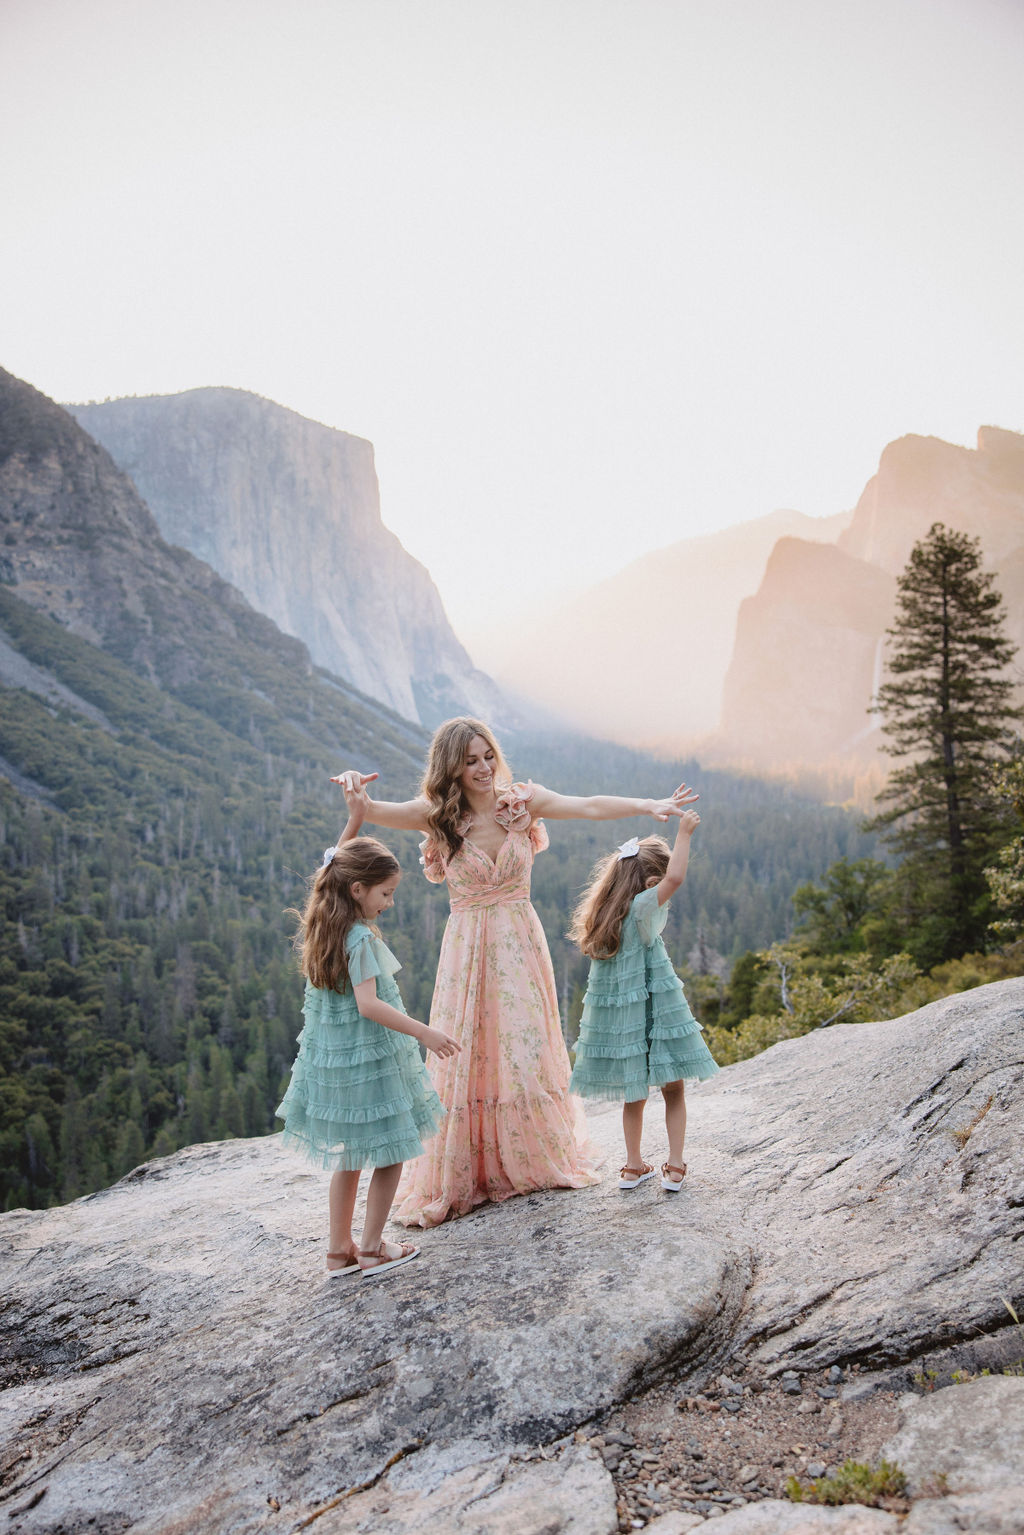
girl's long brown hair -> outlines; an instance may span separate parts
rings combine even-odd
[[[330,863],[320,868],[312,879],[304,910],[288,913],[298,918],[299,926],[292,940],[303,973],[314,987],[341,992],[348,985],[349,977],[345,941],[351,926],[364,919],[352,894],[351,885],[357,882],[373,887],[400,873],[400,865],[392,853],[374,837],[356,837],[340,845]]]
[[[594,865],[590,881],[573,914],[568,935],[585,955],[593,959],[609,959],[619,951],[622,926],[634,897],[645,888],[660,881],[667,869],[670,853],[668,843],[660,836],[648,836],[639,841],[639,853],[634,857],[620,859],[616,851]]]
[[[429,808],[426,816],[429,837],[438,845],[446,859],[455,856],[465,840],[456,828],[469,811],[460,782],[469,745],[474,736],[481,736],[494,755],[494,782],[499,789],[511,783],[511,774],[500,747],[489,728],[473,717],[455,717],[438,727],[431,742],[420,792],[426,798]]]

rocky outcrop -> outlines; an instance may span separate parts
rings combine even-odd
[[[773,549],[759,592],[741,605],[736,627],[736,643],[723,690],[722,713],[717,749],[736,759],[777,764],[807,763],[837,756],[869,758],[878,747],[878,722],[868,715],[868,703],[882,679],[885,629],[892,617],[896,581],[887,572],[831,546],[784,538]]]
[[[303,417],[268,400],[238,389],[200,388],[177,395],[119,399],[68,407],[84,428],[105,447],[145,498],[165,539],[190,550],[242,591],[251,603],[287,633],[303,639],[315,661],[412,720],[431,725],[452,714],[471,712],[497,718],[507,712],[492,681],[477,671],[451,629],[432,578],[382,523],[372,443]]]
[[[1024,1155],[1018,1130],[1024,1097],[1024,981],[1012,980],[936,1003],[899,1021],[837,1027],[779,1045],[692,1092],[688,1182],[677,1197],[650,1183],[624,1196],[609,1176],[597,1188],[519,1198],[422,1235],[422,1257],[380,1283],[322,1277],[326,1178],[287,1156],[276,1139],[199,1146],[139,1169],[113,1188],[61,1209],[0,1215],[4,1390],[0,1395],[0,1435],[7,1446],[3,1505],[26,1535],[91,1528],[156,1532],[415,1530],[612,1532],[607,1471],[572,1432],[664,1380],[696,1392],[729,1364],[772,1373],[854,1364],[877,1369],[1010,1323],[999,1296],[1019,1295],[1019,1243],[1024,1230]],[[768,1502],[724,1515],[718,1527],[730,1532],[854,1529],[853,1523],[767,1523]],[[590,1117],[612,1168],[619,1157],[619,1116],[613,1106]],[[546,1498],[564,1478],[578,1511]],[[657,1157],[662,1143],[652,1116],[647,1155]]]

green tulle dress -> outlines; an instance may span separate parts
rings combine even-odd
[[[283,1142],[323,1168],[346,1171],[396,1164],[423,1154],[423,1141],[437,1132],[445,1112],[431,1084],[414,1039],[360,1015],[352,987],[374,978],[378,997],[400,1011],[406,1012],[394,976],[402,966],[383,942],[364,924],[356,923],[346,937],[350,983],[341,993],[306,985],[303,1013],[305,1021],[289,1086],[275,1116],[284,1121]]]
[[[668,913],[668,903],[658,907],[656,887],[636,895],[622,926],[619,950],[612,958],[592,961],[569,1090],[585,1097],[630,1102],[646,1099],[651,1087],[683,1079],[706,1080],[718,1072],[661,938]]]

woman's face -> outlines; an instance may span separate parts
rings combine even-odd
[[[473,798],[489,794],[493,788],[495,765],[495,754],[483,737],[476,735],[471,738],[466,751],[460,783],[464,793]]]

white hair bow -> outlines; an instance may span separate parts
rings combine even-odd
[[[336,846],[332,846],[324,850],[322,863],[322,867],[326,868],[333,860],[337,851]]]
[[[640,850],[638,837],[633,836],[619,846],[617,852],[618,859],[619,861],[637,856]]]

